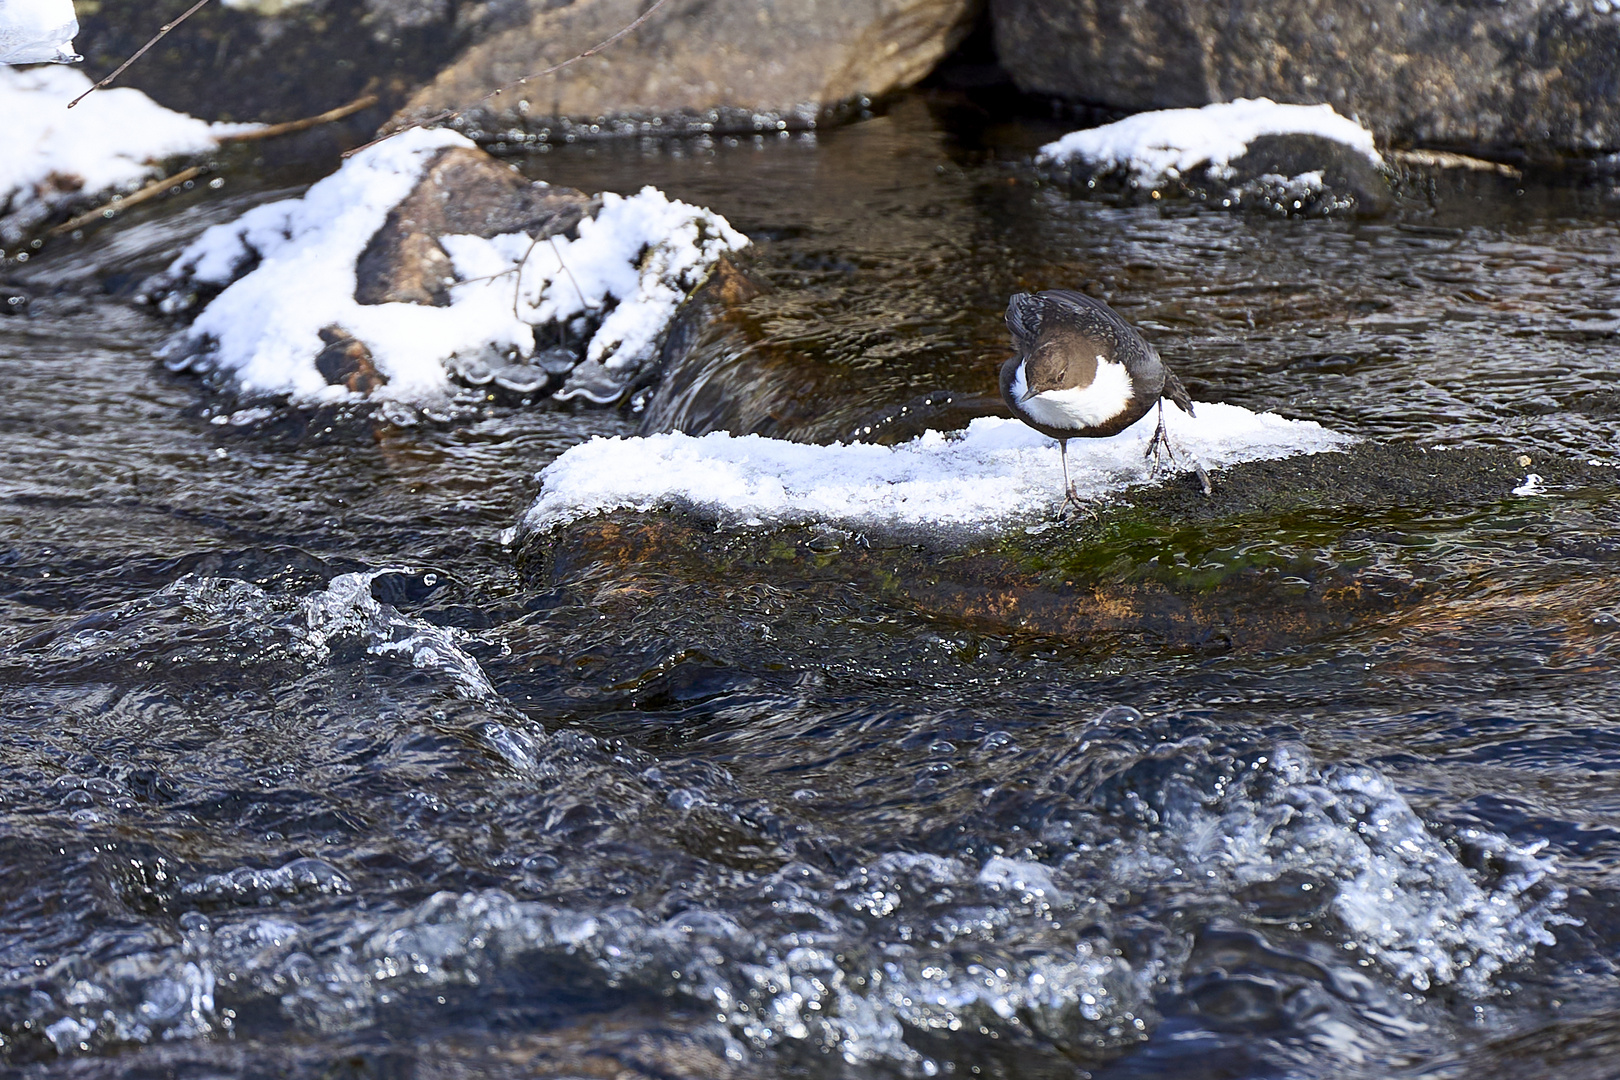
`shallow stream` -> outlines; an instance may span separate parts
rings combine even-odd
[[[1620,1060],[1620,484],[1554,484],[1543,493],[1268,516],[1124,537],[1087,565],[1102,580],[1132,581],[1151,557],[1192,583],[1262,563],[1290,582],[1358,566],[1420,585],[1418,601],[1256,650],[1168,643],[1147,632],[1058,637],[942,617],[838,579],[835,547],[814,566],[710,551],[561,570],[499,541],[535,495],[534,473],[580,439],[635,431],[643,418],[587,408],[494,406],[462,424],[398,426],[224,399],[154,362],[170,326],[126,298],[203,227],[273,195],[275,182],[235,178],[6,271],[30,302],[0,326],[0,967],[0,1063],[20,1075],[1328,1077],[1615,1076]],[[747,271],[775,289],[752,306],[772,356],[721,356],[726,400],[657,419],[696,431],[737,422],[799,439],[892,438],[993,410],[1006,295],[1021,288],[1088,287],[1142,327],[1197,398],[1275,410],[1435,458],[1485,447],[1544,462],[1620,463],[1620,195],[1611,181],[1444,172],[1408,177],[1396,214],[1376,221],[1294,219],[1075,199],[1024,164],[1053,125],[991,125],[969,102],[920,92],[851,127],[783,138],[560,146],[522,160],[530,174],[595,191],[654,186],[725,215],[757,244]]]

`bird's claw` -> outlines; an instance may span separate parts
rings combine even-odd
[[[1081,498],[1074,489],[1070,488],[1067,492],[1058,512],[1058,521],[1067,521],[1073,516],[1084,514],[1089,516],[1094,520],[1100,520],[1098,513],[1092,505]]]

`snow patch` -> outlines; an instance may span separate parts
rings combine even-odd
[[[0,68],[0,173],[0,243],[16,243],[61,206],[113,189],[133,188],[158,173],[155,163],[171,157],[213,151],[222,136],[254,129],[257,125],[208,123],[161,107],[140,91],[124,87],[98,91],[70,110],[66,104],[89,88],[92,82],[80,71],[58,67],[21,70]]]
[[[559,236],[538,244],[521,232],[494,237],[448,236],[441,241],[458,277],[447,308],[405,303],[362,304],[355,300],[358,259],[391,210],[411,192],[433,155],[447,147],[473,147],[471,140],[448,130],[415,129],[368,148],[298,198],[257,207],[234,222],[211,227],[147,288],[167,295],[162,307],[173,314],[196,300],[189,286],[225,286],[188,327],[165,345],[164,356],[174,368],[223,373],[245,394],[287,394],[302,404],[347,400],[357,396],[326,381],[316,366],[323,327],[339,326],[367,347],[386,384],[372,391],[372,398],[417,404],[437,403],[454,390],[446,364],[480,366],[481,357],[534,354],[536,326],[600,319],[580,366],[598,377],[581,396],[613,396],[655,352],[659,336],[680,302],[724,252],[738,250],[750,242],[717,214],[673,200],[651,186],[630,197],[604,193],[599,214],[580,223],[575,240]],[[533,358],[537,384],[543,384],[550,366],[547,358]]]
[[[593,513],[623,508],[642,511],[682,504],[731,522],[756,523],[818,520],[852,527],[949,528],[980,532],[1049,515],[1064,494],[1057,444],[1016,420],[979,417],[958,435],[929,431],[909,442],[892,447],[860,443],[821,446],[719,432],[697,437],[677,433],[630,438],[597,438],[570,449],[539,474],[543,490],[524,518],[525,529],[543,531]],[[1310,421],[1297,421],[1221,403],[1197,403],[1195,418],[1166,407],[1163,417],[1180,461],[1195,458],[1207,468],[1342,448],[1353,440]],[[1114,437],[1069,441],[1069,470],[1080,497],[1099,499],[1154,479],[1144,453],[1159,417],[1156,411]]]
[[[0,0],[0,65],[47,63],[74,63],[83,59],[74,51],[72,39],[78,34],[79,27],[72,0]]]
[[[1102,169],[1127,169],[1142,184],[1150,186],[1205,166],[1218,178],[1229,172],[1229,163],[1243,155],[1251,141],[1266,135],[1302,134],[1319,136],[1361,151],[1375,167],[1384,165],[1370,132],[1352,120],[1341,116],[1328,104],[1309,106],[1281,104],[1260,97],[1201,107],[1143,112],[1101,127],[1072,132],[1039,150],[1036,160],[1047,165],[1065,165],[1080,159]]]

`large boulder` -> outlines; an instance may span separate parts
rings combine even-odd
[[[1255,96],[1297,103],[1327,103],[1370,128],[1382,142],[1448,145],[1494,153],[1610,150],[1620,145],[1620,20],[1608,3],[1572,4],[1559,0],[1511,0],[1501,3],[1454,3],[1429,0],[1239,0],[1215,5],[1196,0],[990,0],[997,53],[1021,89],[1132,110],[1186,107]]]
[[[371,93],[379,103],[307,139],[351,145],[398,109],[415,117],[472,105],[503,84],[573,57],[625,29],[650,6],[641,0],[235,0],[206,5],[120,76],[120,84],[139,88],[167,107],[209,120],[284,121],[320,113]],[[608,130],[635,131],[655,117],[664,131],[684,127],[809,125],[826,107],[907,87],[924,77],[965,35],[980,4],[972,0],[668,0],[642,24],[594,56],[499,96],[465,116],[469,130],[554,127],[556,117],[584,126],[612,117]],[[91,74],[105,73],[135,51],[161,24],[150,5],[129,0],[103,0],[97,5],[80,4],[82,26],[77,42]]]
[[[368,94],[378,95],[380,103],[314,137],[353,145],[441,68],[469,39],[479,21],[474,17],[489,4],[472,0],[235,0],[205,5],[120,76],[117,84],[141,89],[164,106],[207,120],[280,122],[318,114]],[[101,0],[96,4],[78,4],[81,27],[76,43],[93,78],[106,74],[134,52],[183,6],[156,7],[145,0]]]
[[[821,110],[861,96],[876,96],[909,86],[924,77],[965,35],[977,4],[969,0],[669,0],[645,22],[603,51],[553,74],[511,89],[466,114],[469,126],[485,130],[520,128],[531,134],[565,121],[626,120],[629,132],[656,117],[661,131],[702,127],[745,128],[810,125]],[[641,0],[529,0],[527,18],[474,44],[411,100],[406,116],[425,116],[475,103],[498,87],[581,53],[631,24],[648,6]]]
[[[616,597],[691,595],[694,610],[743,610],[762,583],[807,612],[851,604],[915,613],[957,630],[1006,637],[1040,637],[1102,651],[1135,642],[1202,651],[1281,649],[1389,619],[1432,631],[1475,620],[1517,618],[1530,609],[1569,611],[1591,601],[1554,589],[1511,597],[1489,590],[1465,599],[1439,584],[1452,571],[1434,553],[1451,549],[1410,540],[1437,529],[1451,536],[1457,511],[1496,505],[1520,514],[1535,512],[1542,495],[1528,494],[1525,459],[1497,448],[1425,453],[1411,445],[1365,442],[1346,451],[1241,463],[1220,471],[1212,498],[1187,482],[1135,488],[1067,521],[991,535],[902,537],[880,526],[856,532],[832,525],[762,523],[740,528],[691,504],[686,509],[616,510],[581,517],[526,536],[520,548],[527,572],[555,589],[600,592],[600,581],[613,580]],[[1570,498],[1611,498],[1614,471],[1576,458],[1539,457],[1537,490]],[[784,626],[813,625],[819,618],[787,609]]]

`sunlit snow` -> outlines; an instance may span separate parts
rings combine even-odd
[[[251,129],[257,125],[212,124],[163,108],[135,88],[113,88],[96,92],[70,110],[66,104],[89,88],[92,82],[79,70],[57,67],[20,70],[0,66],[0,191],[0,239],[13,244],[65,202],[105,191],[136,186],[159,173],[154,163],[173,156],[204,153],[215,148],[223,135]]]
[[[524,518],[525,529],[542,531],[593,513],[622,508],[641,510],[684,505],[734,524],[819,521],[855,528],[950,528],[975,532],[1049,516],[1063,498],[1063,477],[1056,443],[1014,419],[978,418],[958,435],[933,431],[894,447],[860,443],[817,446],[756,436],[665,434],[634,438],[597,438],[568,450],[540,474],[543,490]],[[1342,448],[1352,440],[1309,421],[1297,421],[1221,403],[1198,403],[1196,419],[1166,407],[1165,422],[1183,468],[1191,458],[1208,468]],[[1111,438],[1070,440],[1069,469],[1081,498],[1098,499],[1155,479],[1144,454],[1158,417],[1153,413]]]
[[[1340,115],[1328,104],[1311,106],[1280,104],[1261,97],[1192,108],[1143,112],[1100,127],[1072,132],[1040,149],[1036,158],[1045,164],[1063,165],[1079,159],[1101,169],[1126,168],[1141,182],[1151,186],[1168,178],[1206,165],[1219,176],[1230,162],[1242,156],[1251,142],[1264,135],[1310,134],[1344,144],[1365,154],[1373,165],[1383,165],[1370,132],[1357,123]]]
[[[668,198],[651,186],[630,197],[604,193],[600,213],[579,223],[576,239],[559,236],[537,245],[523,232],[494,237],[450,236],[441,240],[459,278],[446,308],[408,303],[361,304],[355,299],[358,259],[393,207],[410,193],[433,154],[446,147],[473,147],[469,139],[448,130],[416,129],[368,148],[300,197],[257,207],[233,222],[212,227],[182,253],[152,287],[172,291],[168,309],[184,307],[184,289],[201,283],[227,287],[165,349],[183,365],[223,370],[242,393],[286,394],[303,403],[350,398],[348,389],[329,384],[316,367],[323,327],[339,326],[368,347],[376,367],[388,380],[372,397],[421,404],[437,401],[453,389],[445,362],[497,350],[533,351],[536,326],[606,313],[586,346],[584,360],[599,363],[610,383],[617,372],[631,373],[653,353],[663,328],[689,290],[697,286],[720,255],[749,243],[719,215]]]
[[[47,63],[74,63],[82,59],[73,49],[73,40],[79,28],[72,0],[0,0],[0,65]]]

